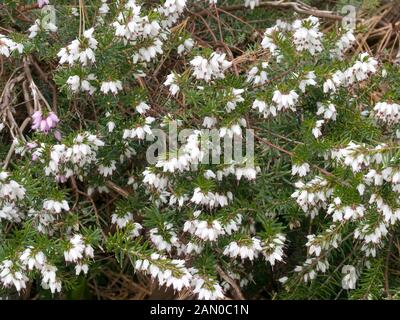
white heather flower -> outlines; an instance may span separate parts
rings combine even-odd
[[[400,121],[400,104],[394,103],[380,102],[375,105],[374,109],[374,114],[377,119],[389,125],[395,125],[399,123]]]
[[[178,254],[181,254],[190,255],[193,253],[199,254],[202,252],[203,248],[203,246],[193,242],[189,242],[185,244],[182,243],[180,247],[178,249]]]
[[[172,206],[178,205],[178,207],[182,207],[183,206],[185,202],[189,200],[188,194],[178,195],[173,194],[170,196],[169,205]]]
[[[82,66],[86,66],[90,63],[95,63],[96,59],[95,58],[94,50],[96,50],[98,42],[93,36],[94,28],[83,31],[83,37],[80,39],[76,39],[71,42],[67,47],[63,48],[59,51],[57,55],[60,59],[59,64],[68,63],[71,67],[75,62],[79,61]]]
[[[313,234],[311,235],[307,235],[308,242],[306,243],[306,247],[308,247],[308,253],[310,256],[314,254],[316,257],[320,256],[322,249],[323,248],[319,245],[315,243],[315,235]]]
[[[260,0],[245,0],[245,7],[250,7],[251,11],[252,10],[256,7],[260,5]]]
[[[332,75],[332,79],[333,83],[337,86],[343,85],[343,84],[345,81],[345,75],[342,71],[338,70]]]
[[[135,42],[141,37],[145,38],[150,40],[159,35],[160,29],[161,28],[159,24],[156,20],[150,22],[148,16],[141,16],[141,6],[136,5],[135,1],[129,1],[125,3],[125,9],[119,13],[115,22],[111,23],[115,29],[115,35],[122,38],[125,44],[127,44],[130,42]]]
[[[29,247],[24,250],[20,256],[20,260],[22,264],[23,265],[29,268],[28,269],[28,270],[32,270],[35,268],[39,270],[41,270],[46,263],[46,257],[42,251],[37,251],[33,250],[33,247]]]
[[[110,81],[102,82],[101,86],[100,91],[106,94],[109,92],[113,93],[115,95],[120,91],[122,91],[123,90],[122,83],[120,80],[115,80],[117,81]]]
[[[359,184],[357,187],[357,189],[360,195],[362,196],[364,194],[365,190],[365,185],[363,184]]]
[[[217,124],[217,119],[214,117],[210,117],[206,116],[203,121],[203,127],[207,128],[211,128]]]
[[[353,142],[350,142],[347,147],[340,149],[332,151],[332,157],[337,159],[340,162],[347,166],[351,167],[353,172],[359,172],[365,167],[369,167],[370,163],[374,162],[378,164],[382,163],[383,158],[380,150],[386,146],[384,145],[380,145],[370,150],[362,145],[358,145]],[[367,178],[374,178],[375,172],[372,171]],[[369,154],[371,151],[374,155],[372,158]]]
[[[286,237],[284,234],[278,233],[272,237],[268,239],[263,239],[261,243],[262,251],[262,253],[266,261],[267,261],[273,266],[275,265],[276,261],[282,261],[284,256],[284,254],[283,250],[285,245]]]
[[[82,272],[87,275],[89,268],[87,264],[83,264],[77,263],[79,264],[75,265],[75,269],[76,275],[80,275],[81,271]]]
[[[268,63],[266,62],[262,62],[260,66],[255,66],[250,69],[247,74],[247,77],[246,82],[251,83],[255,86],[260,85],[262,85],[266,83],[268,79],[268,75],[266,69],[267,71]]]
[[[321,41],[323,34],[318,30],[319,24],[318,18],[311,16],[309,18],[302,20],[295,20],[292,26],[294,30],[293,41],[296,47],[297,51],[302,51],[306,50],[310,52],[311,56],[322,51],[322,45]]]
[[[353,289],[355,289],[357,280],[358,279],[357,272],[354,266],[350,265],[344,265],[342,268],[342,274],[346,274],[345,275],[342,279],[342,288],[346,290]]]
[[[323,124],[324,124],[324,120],[317,120],[315,126],[312,130],[312,133],[316,139],[317,138],[319,137],[323,134],[322,133],[321,129]]]
[[[14,201],[17,200],[21,200],[25,197],[26,189],[14,180],[10,180],[8,183],[0,184],[0,198]]]
[[[331,56],[340,60],[343,60],[344,56],[344,54],[347,50],[351,48],[356,40],[352,30],[349,30],[345,33],[344,33],[336,43],[335,48],[331,50]]]
[[[209,180],[210,179],[214,179],[216,178],[216,174],[211,170],[205,170],[207,171],[203,174],[205,178]]]
[[[186,39],[177,47],[177,51],[178,55],[182,55],[183,53],[188,52],[194,47],[194,43],[193,39],[189,38],[187,39]]]
[[[144,176],[143,183],[153,187],[160,191],[165,189],[167,187],[168,183],[168,178],[163,176],[163,175],[151,172],[150,168],[146,168],[146,169],[143,173]]]
[[[295,165],[292,165],[292,175],[297,175],[301,177],[302,177],[306,176],[309,171],[310,171],[310,167],[308,163],[304,163],[300,165],[293,164]]]
[[[319,259],[313,258],[311,258],[306,260],[303,264],[303,266],[297,266],[294,271],[297,272],[303,272],[303,278],[304,282],[312,281],[317,276],[317,272],[320,272],[325,273],[329,268],[329,262],[326,260]]]
[[[266,118],[270,115],[274,116],[273,117],[277,116],[277,111],[276,107],[272,105],[270,106],[268,106],[266,102],[261,100],[256,99],[253,103],[252,108],[258,110],[262,115],[263,113],[263,117]]]
[[[221,54],[213,52],[208,60],[201,56],[196,56],[190,63],[193,68],[193,74],[196,79],[200,79],[204,80],[208,82],[215,79],[221,79],[225,78],[224,73],[227,69],[231,67],[232,63],[225,59],[226,54]]]
[[[57,267],[51,265],[45,264],[42,269],[41,271],[42,279],[41,286],[45,289],[50,289],[51,293],[60,292],[61,292],[61,281],[57,280],[56,274],[57,268]]]
[[[45,169],[46,176],[52,174],[62,181],[71,176],[81,168],[96,161],[96,153],[99,147],[104,146],[104,142],[88,132],[84,132],[77,135],[73,140],[73,144],[70,148],[62,144],[52,146],[50,154],[50,160]],[[63,169],[59,166],[63,165]]]
[[[94,256],[94,251],[93,247],[89,244],[86,244],[85,249],[85,256],[88,258],[93,258]]]
[[[175,290],[180,291],[184,288],[190,287],[190,283],[192,276],[189,271],[184,265],[185,261],[175,259],[170,261],[171,265],[170,270],[167,264],[165,267],[163,262],[167,259],[166,257],[154,252],[149,258],[145,259],[139,259],[136,261],[134,266],[135,270],[144,272],[149,274],[153,279],[157,279],[160,286],[165,285],[170,286]]]
[[[324,93],[330,93],[331,91],[331,94],[336,92],[338,87],[345,85],[346,77],[344,73],[342,71],[338,70],[333,74],[331,78],[326,79],[324,83],[323,84],[323,89]]]
[[[99,13],[102,15],[104,15],[108,13],[110,9],[109,8],[108,3],[107,5],[107,0],[101,0],[102,2],[102,4],[100,8],[99,9]]]
[[[267,28],[265,32],[264,31],[263,39],[261,43],[262,48],[267,49],[269,50],[271,54],[275,57],[279,57],[280,53],[279,49],[277,45],[274,41],[274,37],[282,38],[283,37],[278,26],[272,26],[274,27]]]
[[[272,101],[274,102],[276,106],[278,111],[284,110],[288,110],[289,109],[293,111],[297,111],[295,106],[297,102],[299,96],[298,95],[294,90],[291,90],[288,94],[284,94],[282,93],[278,90],[276,90],[273,95]]]
[[[141,126],[137,126],[136,128],[132,129],[125,129],[123,133],[123,139],[132,139],[136,138],[140,140],[144,140],[146,135],[146,134],[151,135],[152,135],[152,131],[150,125],[152,123],[156,120],[152,117],[146,117],[145,120],[145,124]]]
[[[29,38],[33,39],[32,38],[36,37],[37,33],[41,31],[49,33],[50,32],[56,32],[57,30],[57,26],[52,23],[47,21],[47,19],[36,19],[34,23],[28,30],[30,32],[29,37]]]
[[[257,174],[260,170],[259,166],[255,168],[250,166],[246,166],[244,167],[236,167],[235,170],[235,174],[236,178],[238,181],[243,177],[244,177],[249,180],[255,180]]]
[[[79,15],[79,13],[78,8],[74,7],[72,7],[71,10],[71,14],[76,17],[80,16]]]
[[[170,26],[174,24],[179,18],[180,16],[183,12],[186,6],[186,0],[166,0],[162,7],[159,7],[158,11],[167,18],[164,20],[162,22],[163,25]]]
[[[170,73],[167,77],[166,81],[164,83],[165,86],[169,87],[169,89],[170,93],[174,96],[181,90],[177,81],[177,75],[174,73]]]
[[[0,181],[4,181],[9,177],[9,173],[4,171],[1,171],[0,174]]]
[[[218,193],[206,192],[204,192],[198,187],[194,190],[192,198],[191,197],[190,201],[196,204],[200,204],[203,205],[208,206],[211,208],[220,206],[221,207],[227,206],[229,202],[233,199],[233,196],[231,192],[228,192],[227,195],[223,195]]]
[[[289,277],[284,276],[286,277],[283,277],[277,280],[281,283],[284,284],[287,282],[288,278]]]
[[[213,300],[222,299],[226,298],[224,296],[222,287],[214,280],[210,279],[205,279],[199,276],[194,276],[194,277],[192,281],[193,293],[197,294],[199,300]]]
[[[261,245],[261,241],[257,238],[253,237],[249,243],[247,242],[242,243],[242,241],[238,243],[238,242],[234,241],[230,243],[224,249],[223,254],[229,256],[233,258],[235,258],[239,256],[243,260],[248,258],[251,262],[252,261],[257,257],[259,253],[262,249]]]
[[[67,83],[69,86],[71,91],[76,92],[78,92],[80,88],[80,84],[81,80],[79,76],[77,75],[73,76],[71,76],[67,79]]]
[[[68,251],[64,251],[64,257],[66,262],[76,262],[81,259],[82,259],[85,251],[85,243],[84,245],[83,239],[81,235],[76,234],[71,238],[69,243],[70,247]]]
[[[244,99],[241,95],[244,91],[244,89],[238,89],[232,88],[230,93],[227,95],[232,98],[231,99],[231,100],[227,102],[226,108],[225,108],[228,113],[234,110],[235,110],[237,103],[243,102],[244,100]]]
[[[150,106],[144,102],[140,102],[135,108],[135,109],[138,113],[142,115],[146,113],[150,108]]]
[[[323,87],[324,93],[328,93],[330,92],[335,93],[336,91],[336,86],[335,82],[331,79],[328,79],[324,82]]]
[[[297,190],[290,196],[296,199],[297,204],[301,207],[304,212],[311,215],[312,218],[316,216],[318,212],[321,207],[325,208],[327,199],[330,197],[333,191],[330,187],[327,180],[317,176],[306,184],[300,181],[296,182],[295,186]]]
[[[337,249],[341,240],[341,236],[338,232],[338,227],[334,224],[329,227],[325,232],[317,236],[313,234],[307,236],[308,242],[305,244],[308,249],[308,254],[313,256],[313,254],[317,257],[319,257],[322,251],[330,250],[332,247]]]
[[[373,169],[370,169],[366,175],[364,177],[364,182],[365,182],[369,185],[373,184],[377,186],[381,186],[383,184],[384,178],[383,180],[383,175]],[[385,170],[387,170],[386,168]]]
[[[241,214],[237,214],[234,218],[230,219],[227,223],[225,223],[223,227],[226,233],[226,234],[230,235],[235,232],[239,230],[239,228],[242,223],[242,216]]]
[[[21,44],[17,43],[12,40],[1,34],[0,35],[0,55],[2,55],[6,57],[9,57],[12,52],[17,51],[21,54],[23,52],[24,46]]]
[[[139,223],[133,222],[135,223],[131,224],[133,226],[131,231],[130,232],[130,236],[133,238],[139,237],[140,235],[141,230],[143,229],[142,225],[139,224]]]
[[[163,231],[162,229],[163,233],[164,233],[168,235],[168,239],[165,239],[160,233],[159,229],[157,228],[153,228],[149,230],[150,240],[159,251],[165,251],[169,252],[171,251],[173,246],[175,247],[179,247],[180,245],[176,234],[173,230],[173,224],[164,222]]]
[[[242,118],[242,119],[239,120],[239,122],[232,124],[231,127],[221,127],[219,131],[219,134],[221,138],[227,136],[231,138],[235,135],[241,137],[242,135],[242,131],[241,126],[246,127],[246,120]]]
[[[13,222],[20,222],[23,217],[23,212],[20,212],[20,211],[16,205],[12,203],[6,203],[5,202],[0,210],[0,221],[3,219]]]
[[[96,90],[96,88],[89,81],[96,80],[96,76],[93,74],[89,74],[86,78],[82,79],[77,75],[74,76],[70,76],[67,80],[67,84],[68,84],[71,91],[75,93],[80,92],[88,92],[91,96]]]
[[[107,124],[108,132],[111,133],[113,132],[116,126],[115,122],[111,121],[110,120]]]
[[[305,75],[304,79],[300,81],[299,88],[304,94],[306,90],[307,85],[308,86],[314,86],[318,83],[315,81],[316,77],[314,71],[310,71]]]
[[[327,79],[323,84],[323,89],[324,93],[335,92],[336,92],[336,86],[335,82],[331,79]]]
[[[366,209],[363,205],[354,205],[350,206],[346,205],[342,205],[341,202],[340,198],[336,197],[334,200],[334,202],[329,205],[327,212],[329,214],[331,214],[334,222],[337,221],[350,220],[355,220],[363,217]]]
[[[357,239],[362,239],[367,244],[380,244],[382,240],[388,233],[387,227],[386,226],[384,222],[382,222],[372,226],[368,224],[362,224],[358,227],[356,229],[354,233],[354,238]]]
[[[44,209],[51,212],[60,213],[62,210],[67,211],[70,209],[67,201],[65,200],[60,201],[52,200],[45,200],[43,203],[43,209]]]
[[[28,278],[23,272],[23,271],[17,264],[10,260],[3,260],[0,264],[0,280],[5,288],[9,287],[14,284],[15,289],[19,292],[23,289],[27,288],[26,287],[26,283],[29,279]]]
[[[347,85],[351,85],[355,82],[360,82],[365,80],[372,74],[376,74],[377,70],[378,61],[371,57],[370,57],[368,53],[363,53],[359,55],[358,59],[353,66],[348,69],[344,72],[345,80]]]
[[[133,59],[133,63],[141,62],[142,61],[149,62],[157,56],[157,54],[161,54],[163,53],[162,46],[162,42],[159,38],[155,38],[150,46],[146,47],[141,47],[138,52],[138,53],[134,54],[132,58]]]
[[[128,212],[124,213],[126,214],[121,215],[120,213],[116,213],[112,214],[112,224],[118,224],[116,225],[120,228],[124,228],[130,221],[133,221],[133,217],[132,213]]]
[[[112,160],[109,165],[110,166],[105,166],[102,164],[100,164],[98,168],[98,172],[104,177],[111,176],[116,169],[116,161],[114,160]]]
[[[203,220],[199,220],[189,220],[185,222],[183,230],[184,232],[188,232],[195,235],[201,239],[207,241],[212,241],[212,242],[217,240],[219,236],[225,234],[225,230],[223,228],[221,224],[218,220],[214,220],[210,222]]]
[[[326,104],[318,102],[317,104],[318,108],[317,115],[323,115],[324,119],[336,121],[336,117],[337,113],[335,105],[334,105],[331,103]]]
[[[183,154],[171,154],[173,153],[166,155],[161,155],[161,156],[157,162],[156,165],[157,168],[162,168],[164,173],[165,172],[170,172],[172,173],[178,171],[182,172],[187,170],[190,164],[190,159],[189,155],[185,153]]]

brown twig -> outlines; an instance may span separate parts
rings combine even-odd
[[[220,266],[219,267],[217,264],[216,269],[218,273],[224,280],[230,284],[233,289],[234,292],[237,299],[240,300],[245,300],[245,299],[239,287],[234,280],[225,273]]]
[[[281,152],[286,154],[291,157],[295,156],[294,155],[294,153],[287,150],[277,145],[276,145],[269,141],[258,136],[257,134],[253,133],[254,137],[261,142]],[[331,177],[333,176],[333,174],[325,169],[322,168],[316,165],[313,165],[314,169],[315,168],[323,174]]]
[[[331,11],[320,10],[311,7],[302,3],[296,2],[287,2],[282,0],[280,1],[265,1],[260,3],[258,7],[270,7],[286,9],[291,9],[298,13],[309,15],[312,15],[316,17],[340,21],[344,18],[338,15]],[[242,4],[237,4],[239,5],[234,5],[222,8],[222,10],[230,12],[231,11],[237,11],[244,10],[245,6]],[[207,9],[206,9],[196,13],[200,15],[204,15],[207,13]]]
[[[114,183],[115,182],[110,181],[106,181],[105,185],[111,189],[125,198],[127,198],[129,197],[129,193]]]

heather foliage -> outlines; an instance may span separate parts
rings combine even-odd
[[[177,295],[199,299],[248,298],[270,297],[281,298],[373,298],[397,297],[399,290],[396,274],[400,212],[399,124],[400,120],[400,74],[396,65],[374,56],[372,52],[355,52],[357,30],[339,24],[325,29],[323,20],[313,16],[283,15],[248,38],[245,45],[226,44],[221,26],[209,24],[221,32],[222,40],[206,42],[196,34],[197,24],[207,23],[201,12],[231,2],[171,0],[159,1],[119,0],[77,1],[76,7],[60,1],[38,1],[21,9],[19,1],[9,1],[3,6],[18,19],[10,28],[6,27],[9,16],[1,14],[0,44],[1,72],[1,140],[2,168],[0,172],[0,281],[4,296],[37,294],[41,297],[65,297],[103,282],[105,269],[124,274],[134,281],[150,281],[170,289]],[[168,149],[160,147],[160,132],[171,136],[171,127],[179,137],[176,142],[168,141]],[[261,1],[234,1],[256,14]],[[233,157],[224,145],[237,141],[242,157]]]

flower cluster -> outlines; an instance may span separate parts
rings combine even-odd
[[[97,138],[97,137],[87,132],[82,134],[79,134],[73,139],[72,146],[69,147],[64,144],[58,144],[53,146],[50,151],[50,160],[45,168],[46,175],[54,175],[58,180],[63,181],[72,176],[75,172],[79,172],[79,169],[89,165],[97,160],[96,156],[98,148],[104,146],[104,142]]]
[[[52,32],[56,32],[58,28],[57,27],[56,25],[52,23],[47,21],[47,19],[38,19],[34,21],[36,22],[28,29],[29,33],[30,31],[29,38],[35,38],[39,32],[48,32],[46,33]]]
[[[48,133],[51,129],[56,127],[59,121],[59,119],[55,113],[50,111],[46,118],[43,115],[41,111],[36,111],[32,116],[33,121],[32,128],[33,130],[42,131],[40,132]]]
[[[77,276],[82,272],[85,274],[88,272],[88,261],[90,258],[94,258],[94,249],[90,244],[86,244],[81,234],[75,234],[69,241],[66,252],[64,250],[64,258],[66,262],[71,262],[76,263],[75,268]]]
[[[294,21],[278,21],[266,29],[259,43],[241,42],[229,46],[225,32],[235,34],[236,30],[222,28],[235,13],[216,8],[217,0],[205,1],[213,6],[198,13],[191,8],[205,5],[184,0],[142,1],[131,0],[119,1],[94,0],[90,5],[80,4],[79,8],[60,8],[57,26],[40,17],[36,8],[49,3],[43,0],[26,13],[34,24],[27,30],[0,35],[0,54],[5,60],[5,89],[0,98],[1,116],[0,129],[5,149],[0,176],[0,281],[8,290],[22,292],[32,280],[55,294],[68,287],[71,277],[89,273],[92,280],[99,276],[90,263],[115,271],[127,261],[135,271],[145,275],[140,281],[153,281],[182,295],[203,299],[226,299],[253,281],[258,285],[265,282],[265,271],[274,272],[267,287],[277,289],[277,297],[289,295],[313,298],[310,288],[323,287],[317,292],[334,298],[355,295],[359,286],[362,290],[369,271],[380,266],[383,255],[392,260],[393,239],[400,220],[399,111],[398,70],[374,57],[372,52],[355,54],[351,50],[356,39],[355,30],[321,27],[323,23],[316,17],[295,17]],[[218,28],[222,39],[206,42],[208,28]],[[253,9],[264,4],[257,0],[244,0],[243,7]]]
[[[23,52],[24,48],[23,44],[19,43],[18,43],[7,37],[1,34],[0,35],[0,55],[7,57],[8,57],[15,51],[19,52],[20,54]]]
[[[193,68],[193,74],[196,79],[201,79],[207,82],[216,79],[223,79],[225,70],[229,69],[231,66],[233,64],[225,59],[226,54],[221,54],[213,52],[208,59],[201,56],[196,56],[190,63]]]
[[[26,193],[26,189],[16,181],[9,178],[9,173],[4,171],[0,172],[0,203],[1,207],[0,212],[0,221],[4,219],[10,221],[20,222],[24,216],[24,212],[18,208],[18,202],[24,199]]]
[[[97,49],[98,42],[93,36],[94,28],[90,28],[92,29],[85,30],[81,38],[73,40],[67,47],[60,50],[57,55],[60,59],[59,64],[63,64],[68,63],[71,67],[78,61],[82,66],[86,66],[90,63],[95,63],[96,60],[94,51]]]

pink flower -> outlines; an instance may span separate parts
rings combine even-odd
[[[58,117],[57,116],[54,112],[50,112],[47,116],[47,118],[43,118],[42,112],[40,111],[36,111],[32,116],[33,122],[32,129],[46,133],[48,133],[52,128],[56,127],[56,126],[59,121]]]
[[[56,175],[56,177],[55,177],[57,182],[61,183],[65,183],[67,180],[67,178],[63,175]]]
[[[49,4],[49,0],[38,0],[37,3],[39,8],[42,8],[44,5],[48,5]]]
[[[63,140],[62,139],[62,136],[60,131],[56,130],[55,132],[54,130],[54,137],[59,141]]]
[[[29,142],[28,141],[27,146],[29,149],[33,149],[37,147],[37,143],[35,142]]]

